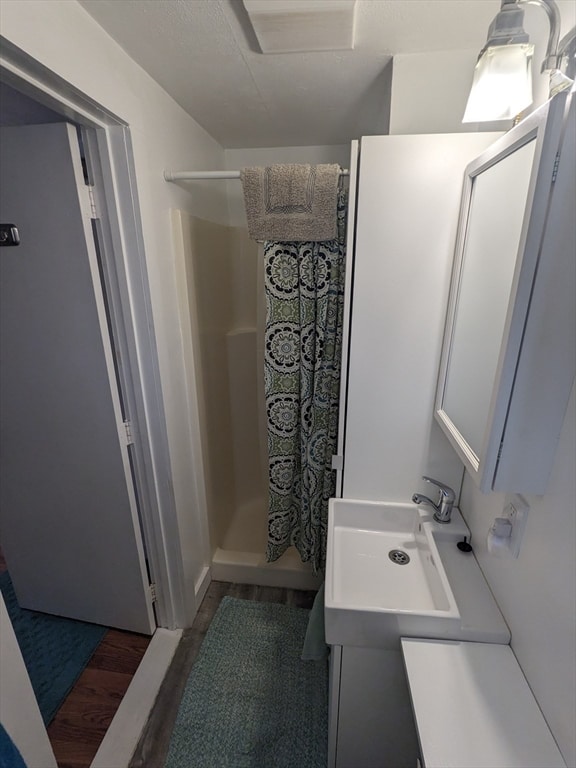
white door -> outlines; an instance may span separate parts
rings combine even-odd
[[[0,541],[21,607],[145,633],[153,633],[155,626],[128,451],[92,231],[89,200],[82,173],[80,153],[75,128],[65,123],[0,129],[0,221],[18,227],[21,245],[0,248]]]

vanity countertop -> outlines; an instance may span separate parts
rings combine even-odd
[[[436,539],[438,550],[460,612],[461,622],[460,629],[457,639],[488,643],[509,644],[511,638],[509,629],[489,588],[473,553],[464,553],[459,550],[453,540],[444,538],[440,535]]]
[[[403,638],[401,642],[423,761],[427,768],[565,768],[565,763],[510,646],[501,644]]]

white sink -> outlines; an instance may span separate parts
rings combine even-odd
[[[350,645],[399,649],[401,637],[473,639],[509,643],[508,630],[491,596],[473,555],[460,553],[455,544],[470,533],[457,509],[450,524],[435,523],[429,509],[411,504],[332,499],[329,505],[325,608],[326,642],[332,645]],[[459,585],[451,584],[442,560],[456,558],[456,566],[450,561],[450,572],[470,584],[470,603]],[[486,635],[482,626],[478,627],[469,614],[475,599],[482,617],[490,616],[492,634]],[[466,609],[464,619],[455,596],[457,590]],[[400,553],[391,558],[390,552]]]
[[[459,616],[447,578],[440,563],[433,539],[422,523],[418,508],[414,505],[394,505],[372,504],[334,500],[333,553],[333,594],[336,602],[351,607],[366,607],[387,611],[401,612],[442,613],[452,617]],[[391,558],[388,553],[395,553]]]

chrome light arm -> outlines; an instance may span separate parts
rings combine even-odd
[[[561,21],[560,16],[560,12],[555,0],[518,0],[519,4],[530,5],[536,5],[544,9],[549,19],[550,28],[546,54],[541,67],[541,73],[548,70],[561,69],[561,65],[563,56],[559,51],[559,38]]]

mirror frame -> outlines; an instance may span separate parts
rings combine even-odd
[[[515,450],[515,446],[507,445],[505,439],[506,419],[514,386],[518,360],[522,345],[533,285],[538,266],[541,246],[561,138],[566,99],[564,94],[559,94],[513,128],[467,166],[465,173],[440,365],[434,413],[436,420],[482,492],[492,491],[498,472],[498,465],[504,450]],[[533,140],[536,144],[521,231],[496,371],[492,387],[489,411],[479,456],[474,451],[444,408],[444,404],[462,276],[465,267],[464,260],[467,234],[472,211],[474,178]],[[509,488],[510,492],[522,492],[522,488]],[[505,486],[507,481],[500,479],[499,487]]]

